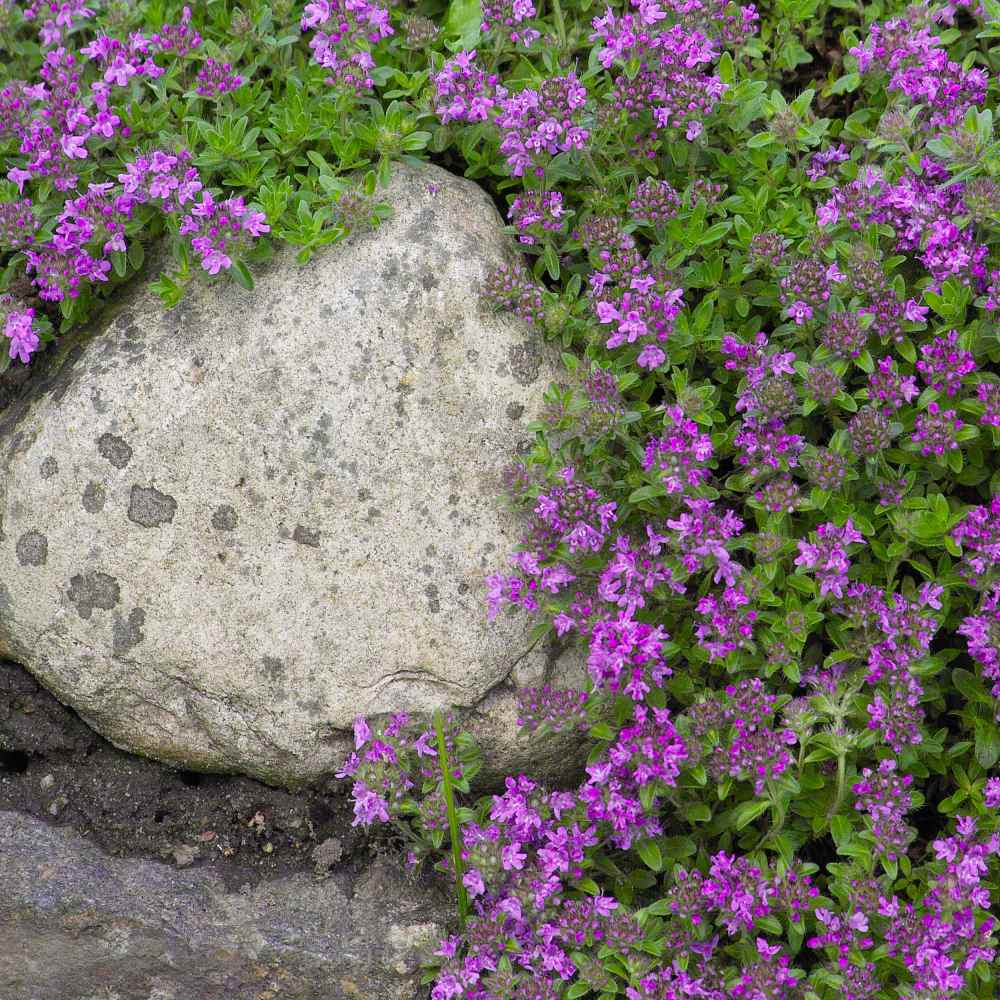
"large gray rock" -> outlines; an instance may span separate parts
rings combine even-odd
[[[392,220],[298,265],[284,252],[262,269],[253,294],[229,284],[197,289],[169,313],[146,285],[128,292],[105,323],[60,343],[55,361],[0,418],[0,654],[19,661],[115,745],[189,768],[240,772],[290,786],[329,772],[342,759],[345,733],[356,715],[462,706],[488,739],[487,755],[496,768],[524,766],[533,752],[514,737],[511,677],[538,680],[557,666],[550,650],[526,651],[527,624],[518,615],[487,625],[483,576],[505,564],[520,528],[495,500],[495,473],[524,443],[556,367],[555,354],[519,322],[482,314],[479,295],[484,275],[509,252],[496,210],[479,187],[438,169],[397,166],[386,199],[394,208]]]
[[[336,872],[321,880],[304,873],[228,890],[220,876],[207,869],[179,869],[153,861],[109,858],[69,828],[55,828],[16,813],[0,812],[0,996],[5,1000],[370,1000],[417,1000],[428,994],[420,985],[421,964],[431,957],[454,911],[436,885],[411,883],[388,858],[379,860],[357,879]]]

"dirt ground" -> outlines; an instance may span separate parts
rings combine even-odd
[[[365,866],[389,844],[369,839],[351,826],[352,808],[345,784],[335,781],[294,793],[270,787],[252,779],[181,771],[121,751],[102,739],[17,664],[0,660],[0,810],[22,811],[54,825],[70,825],[112,855],[155,858],[182,866],[212,866],[233,887],[292,871],[313,870],[319,877],[333,865]]]

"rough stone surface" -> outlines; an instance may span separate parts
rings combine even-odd
[[[428,959],[446,929],[451,907],[434,883],[409,882],[392,859],[382,858],[357,878],[341,870],[321,878],[302,873],[229,890],[215,872],[197,868],[180,869],[153,861],[110,858],[68,828],[55,828],[16,813],[0,812],[0,996],[7,1000],[379,1000],[423,1000],[428,990],[419,985],[421,963]]]
[[[65,339],[42,375],[27,383],[0,418],[0,653],[26,665],[55,694],[116,745],[188,768],[246,773],[276,784],[294,785],[328,773],[340,763],[351,722],[358,713],[422,712],[446,705],[462,708],[484,736],[490,767],[560,768],[566,748],[550,748],[544,761],[514,735],[511,676],[536,680],[578,669],[579,661],[540,647],[527,653],[527,622],[514,614],[488,626],[483,601],[485,575],[505,565],[520,525],[496,503],[495,474],[531,438],[525,426],[538,415],[544,389],[557,372],[555,353],[516,321],[480,314],[479,293],[484,275],[508,253],[498,214],[480,188],[437,169],[399,166],[387,195],[395,215],[377,231],[358,235],[301,266],[282,253],[260,270],[253,294],[229,284],[197,289],[169,313],[145,285],[126,293],[104,325]]]

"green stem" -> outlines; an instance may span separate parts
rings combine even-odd
[[[770,827],[759,839],[755,849],[759,849],[769,842],[775,840],[783,829],[786,818],[786,809],[777,788],[772,779],[768,779],[766,784],[768,795],[773,808],[774,818]]]
[[[560,45],[560,55],[566,45],[567,39],[564,19],[562,9],[560,4],[560,0],[552,0],[552,9]]]
[[[827,816],[827,824],[829,825],[839,810],[843,797],[844,792],[846,768],[846,754],[842,751],[838,756],[837,784],[835,796]]]
[[[450,763],[445,740],[443,717],[441,711],[437,710],[434,715],[434,722],[437,739],[439,759],[448,820],[459,913],[460,925],[464,932],[469,908],[469,901],[467,892],[463,882],[463,865],[461,856],[460,833],[455,806]]]
[[[800,742],[800,749],[797,764],[797,778],[801,781],[802,772],[804,765],[808,747],[811,739],[811,734],[807,731]]]
[[[490,64],[490,72],[493,73],[498,71],[501,56],[504,44],[504,40],[502,34],[498,32],[494,42]]]
[[[585,148],[583,152],[583,159],[585,164],[596,187],[600,190],[603,180],[603,174],[599,169],[592,153],[589,148]]]
[[[769,779],[767,783],[768,791],[776,812],[776,822],[770,832],[772,837],[776,837],[779,832],[783,829],[786,817],[786,808],[778,791],[772,780]]]

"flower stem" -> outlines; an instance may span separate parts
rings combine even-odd
[[[835,796],[827,816],[827,826],[831,823],[833,818],[837,813],[841,804],[844,792],[846,765],[846,754],[842,751],[838,756],[837,783]]]
[[[437,739],[439,761],[442,777],[443,790],[448,820],[460,923],[461,929],[465,928],[469,907],[468,895],[463,882],[463,865],[461,855],[460,833],[455,806],[450,763],[445,741],[443,717],[441,711],[437,710],[434,715],[434,722]]]
[[[567,38],[565,24],[562,10],[560,0],[552,0],[552,10],[560,44],[560,55],[566,46]]]

